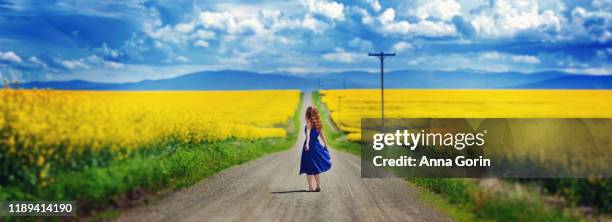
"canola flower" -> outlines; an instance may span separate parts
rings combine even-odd
[[[612,90],[405,90],[385,90],[385,118],[612,118]],[[513,162],[517,160],[535,162],[543,166],[564,166],[572,171],[590,169],[607,170],[609,163],[602,159],[595,161],[591,157],[608,152],[612,139],[610,126],[612,121],[604,119],[575,130],[585,130],[590,136],[575,137],[572,131],[559,131],[557,125],[516,126],[522,130],[512,131],[517,138],[541,138],[539,139],[513,140],[515,148],[510,150],[488,149],[487,151]],[[322,101],[331,113],[332,122],[342,131],[348,134],[346,139],[357,142],[361,140],[361,118],[381,118],[380,90],[322,90]],[[550,132],[561,133],[556,135]]]
[[[296,90],[274,91],[179,91],[121,92],[36,90],[22,90],[2,89],[0,93],[0,159],[5,162],[0,173],[0,180],[11,180],[28,170],[35,169],[38,179],[45,179],[51,167],[74,166],[80,160],[98,156],[114,159],[124,158],[134,151],[153,145],[171,142],[186,143],[213,142],[232,138],[249,140],[263,138],[286,136],[285,125],[294,112],[299,102],[300,92]]]
[[[612,118],[612,91],[608,90],[414,90],[392,89],[385,91],[385,117],[391,118],[519,118]],[[331,113],[331,117],[337,127],[348,134],[348,139],[354,141],[360,141],[361,117],[380,118],[380,90],[321,90],[322,100]]]

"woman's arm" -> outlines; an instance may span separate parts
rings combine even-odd
[[[322,128],[321,130],[320,137],[322,138],[324,145],[324,147],[327,149],[328,148],[326,139],[324,135]]]
[[[311,128],[309,123],[307,123],[306,132],[306,139],[305,148],[306,152],[308,149],[309,151],[310,133]]]

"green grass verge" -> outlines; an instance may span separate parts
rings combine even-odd
[[[419,191],[418,193],[420,200],[426,203],[435,207],[439,210],[447,215],[455,221],[461,222],[484,221],[476,218],[476,216],[473,212],[465,210],[465,207],[459,207],[455,204],[451,203],[448,198],[447,198],[426,188],[419,186],[416,184],[408,181],[407,184],[410,187]]]
[[[446,178],[405,178],[409,186],[414,187],[420,190],[419,195],[420,199],[429,204],[434,206],[456,221],[581,221],[584,219],[568,214],[560,209],[548,206],[542,202],[539,198],[533,198],[527,199],[501,194],[493,193],[481,187],[472,180],[468,179]],[[313,103],[317,106],[320,111],[320,115],[325,125],[324,132],[331,146],[336,149],[360,156],[360,144],[348,141],[346,138],[346,134],[336,129],[329,117],[328,111],[321,101],[321,95],[317,92],[313,92]],[[539,197],[538,193],[530,193],[530,197]]]
[[[514,192],[502,192],[513,189],[509,185],[501,192],[495,192],[479,186],[473,179],[447,178],[411,178],[406,180],[415,185],[426,189],[434,194],[437,194],[444,199],[432,199],[437,204],[449,204],[460,210],[469,212],[471,214],[463,214],[452,209],[446,206],[442,209],[452,217],[459,221],[471,221],[475,220],[484,221],[583,221],[583,219],[576,215],[567,211],[567,209],[561,209],[545,204],[540,198],[540,194],[536,191],[524,190],[522,195],[518,195]]]
[[[54,176],[52,183],[45,187],[40,187],[35,190],[23,190],[18,187],[0,187],[0,200],[77,200],[79,210],[91,211],[105,210],[100,215],[106,217],[116,215],[109,206],[115,205],[119,202],[137,198],[132,195],[142,195],[142,193],[153,193],[164,190],[181,188],[192,185],[206,177],[232,166],[237,165],[269,153],[285,150],[289,148],[295,143],[300,123],[300,109],[298,105],[293,117],[288,122],[286,127],[288,132],[287,136],[283,138],[273,138],[253,140],[229,140],[211,143],[189,144],[181,143],[165,144],[152,148],[159,152],[144,152],[123,160],[114,161],[106,166],[88,168],[77,171],[61,173]]]
[[[325,106],[321,101],[321,95],[316,91],[312,93],[312,99],[313,103],[318,109],[321,120],[323,121],[324,127],[323,131],[330,146],[336,149],[353,154],[359,156],[361,155],[361,149],[359,143],[352,142],[347,139],[346,134],[338,130],[334,124],[329,116],[329,112]]]

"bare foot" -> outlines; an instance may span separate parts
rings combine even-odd
[[[319,188],[318,186],[315,190],[315,192],[320,192],[321,190],[320,186]]]

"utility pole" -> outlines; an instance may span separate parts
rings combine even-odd
[[[371,56],[375,56],[379,58],[380,62],[380,70],[381,74],[380,78],[381,86],[381,124],[383,131],[384,129],[384,61],[385,57],[391,56],[395,56],[397,54],[393,53],[385,53],[382,51],[379,53],[370,53],[367,55]]]

